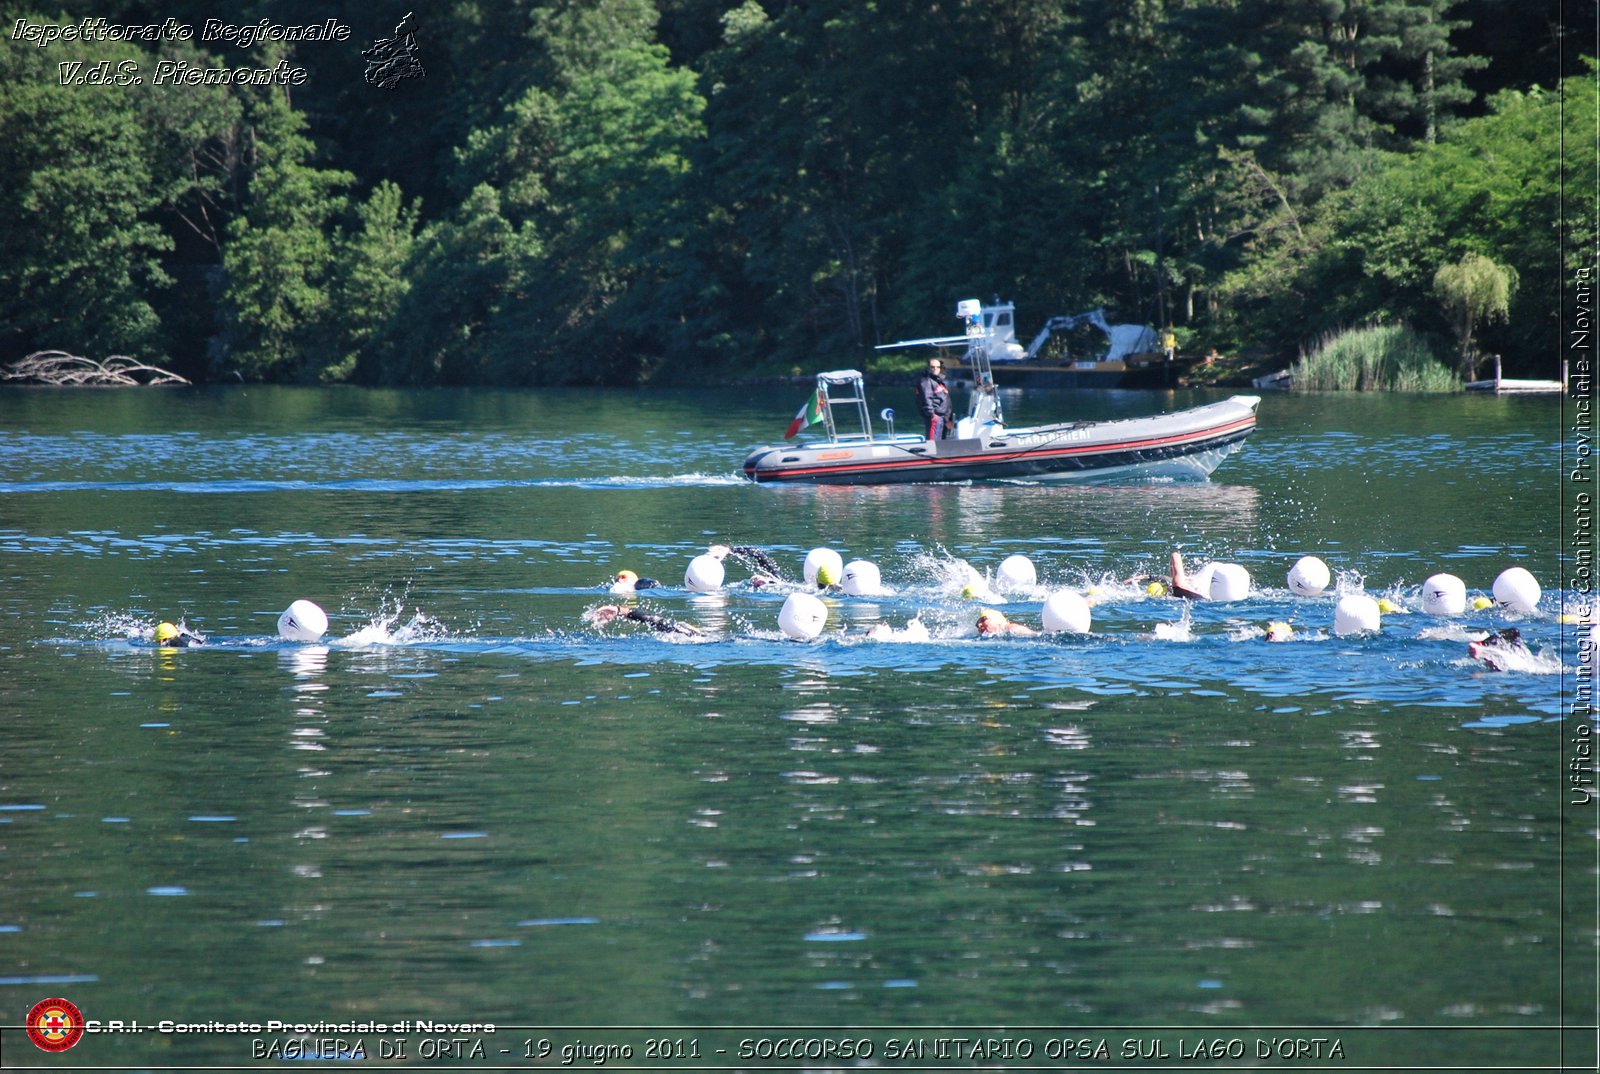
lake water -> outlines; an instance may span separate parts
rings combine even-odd
[[[247,388],[221,391],[0,392],[0,990],[7,1064],[51,1063],[17,1028],[36,1000],[64,996],[90,1020],[138,1022],[145,1032],[92,1033],[58,1062],[140,1069],[393,1058],[444,1064],[438,1039],[464,1039],[465,1066],[732,1069],[890,1067],[972,1066],[986,1039],[988,1067],[1548,1068],[1595,1066],[1595,809],[1572,804],[1566,780],[1589,727],[1574,713],[1579,629],[1558,619],[1572,608],[1560,454],[1573,446],[1558,399],[1268,395],[1250,443],[1204,484],[756,488],[737,473],[747,448],[779,438],[804,388],[669,392],[399,392]],[[795,577],[812,546],[875,561],[895,593],[882,599],[831,598],[830,635],[809,645],[783,639],[776,618],[788,585],[756,590],[732,559],[724,593],[698,597],[679,588],[688,560],[713,543],[758,545]],[[1006,613],[1037,626],[1046,587],[1096,588],[1092,635],[978,640],[957,560],[988,574],[1016,552],[1032,557],[1041,588],[1011,596]],[[1122,580],[1164,569],[1170,549],[1248,567],[1256,590],[1244,602],[1185,605]],[[1448,570],[1478,596],[1515,563],[1545,585],[1536,615],[1480,610],[1450,621],[1420,615],[1419,583]],[[1293,597],[1285,571],[1308,552],[1328,561],[1337,583],[1400,603],[1378,636],[1333,637],[1333,596]],[[1011,423],[1143,413],[1218,395],[1028,391],[1006,399]],[[706,630],[699,640],[583,623],[623,567],[665,582],[639,604]],[[1539,658],[1520,671],[1489,672],[1466,657],[1469,631],[1518,626]],[[277,641],[277,615],[298,597],[330,612],[328,645]],[[200,650],[158,651],[147,640],[158,619],[182,620],[209,639]],[[919,617],[928,642],[869,642],[865,629]],[[497,1032],[416,1030],[416,1021],[495,1024]],[[1260,640],[1271,619],[1295,626],[1287,645]]]

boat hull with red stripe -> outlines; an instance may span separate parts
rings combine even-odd
[[[1205,478],[1231,453],[1240,449],[1255,425],[1259,396],[1236,396],[1216,403],[1165,414],[1096,422],[1066,423],[996,431],[977,437],[931,441],[914,436],[842,438],[805,445],[770,445],[753,450],[742,465],[746,477],[759,483],[874,484],[1010,480],[1033,481],[1112,481]]]

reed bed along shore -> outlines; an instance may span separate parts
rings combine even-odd
[[[1447,393],[1462,390],[1460,378],[1440,360],[1429,338],[1403,325],[1373,325],[1327,333],[1302,351],[1291,372],[1294,390],[1390,391]]]

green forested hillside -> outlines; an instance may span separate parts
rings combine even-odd
[[[1505,354],[1507,375],[1555,376],[1562,290],[1595,250],[1595,8],[1556,0],[581,0],[447,0],[414,9],[416,76],[387,89],[368,84],[362,50],[393,34],[406,5],[271,0],[238,5],[91,3],[49,7],[0,2],[0,363],[46,348],[158,360],[198,379],[415,384],[681,381],[855,362],[876,342],[949,330],[958,297],[1013,298],[1024,333],[1048,316],[1105,305],[1118,320],[1174,324],[1185,349],[1252,350],[1286,360],[1331,331],[1375,323],[1409,326],[1465,369],[1479,353]],[[263,38],[105,40],[109,33],[41,35],[102,17],[110,27],[220,22]],[[290,85],[198,85],[155,77],[162,60],[204,69],[300,71]],[[1498,316],[1463,312],[1448,282],[1467,272],[1496,271],[1509,296]],[[332,21],[348,29],[347,40],[282,41],[277,31]],[[113,85],[81,78],[100,64]]]

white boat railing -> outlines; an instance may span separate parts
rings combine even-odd
[[[821,401],[824,424],[829,441],[860,440],[870,441],[874,438],[865,396],[863,375],[857,370],[838,370],[816,374],[817,392]],[[833,407],[837,405],[854,405],[858,432],[839,433]]]

